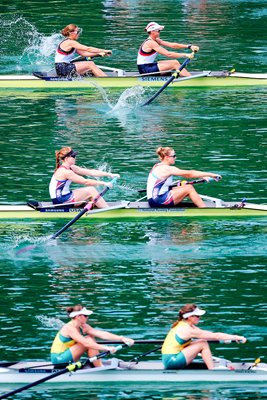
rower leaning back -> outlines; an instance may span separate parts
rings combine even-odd
[[[171,207],[176,205],[182,201],[185,197],[189,197],[196,206],[200,208],[206,208],[205,204],[200,196],[192,185],[186,185],[173,187],[172,189],[168,188],[172,185],[173,180],[173,176],[181,176],[185,178],[205,178],[211,177],[217,180],[221,179],[221,176],[217,174],[195,170],[185,170],[175,167],[176,154],[173,148],[169,147],[159,147],[156,152],[160,160],[160,162],[154,165],[148,176],[147,185],[147,196],[148,202],[151,207]]]
[[[228,334],[221,332],[213,332],[201,329],[196,326],[200,322],[200,317],[204,315],[206,311],[198,308],[195,304],[186,304],[179,310],[178,319],[173,324],[169,332],[166,337],[162,347],[162,359],[165,369],[180,369],[184,368],[193,361],[196,356],[200,353],[208,369],[214,369],[214,364],[208,342],[208,340],[229,341],[233,341],[245,343],[247,339],[243,336]]]
[[[58,76],[63,77],[71,77],[85,74],[89,72],[97,77],[106,76],[106,74],[89,58],[95,56],[104,56],[112,54],[111,50],[107,50],[94,47],[89,47],[79,43],[77,40],[83,30],[74,24],[70,24],[61,30],[61,34],[66,38],[60,42],[56,50],[55,57],[55,68]],[[74,58],[76,53],[77,54],[83,57],[88,57],[90,60],[83,61],[71,62]]]
[[[56,152],[56,168],[50,182],[49,189],[50,194],[53,204],[69,203],[68,204],[74,203],[74,206],[78,206],[85,201],[91,200],[97,196],[98,192],[95,188],[95,186],[105,186],[111,188],[113,183],[99,180],[83,178],[85,176],[119,178],[121,175],[94,169],[82,168],[75,164],[77,153],[70,147],[64,147],[57,151]],[[96,203],[97,208],[105,208],[109,206],[101,196]],[[71,182],[84,185],[85,187],[72,190],[70,188]]]
[[[56,364],[74,362],[78,361],[83,354],[87,352],[88,356],[92,357],[100,353],[98,351],[109,351],[113,354],[116,350],[116,347],[97,343],[95,337],[105,340],[119,341],[130,346],[134,344],[134,340],[126,337],[117,335],[110,332],[94,328],[88,324],[88,317],[94,312],[79,304],[72,307],[67,307],[67,312],[71,320],[63,326],[57,334],[53,342],[51,349],[51,363]],[[101,367],[102,363],[101,360],[97,360],[93,362],[95,367]]]
[[[165,27],[155,22],[150,22],[145,29],[149,36],[142,44],[139,49],[137,59],[137,66],[140,74],[155,73],[160,73],[171,70],[176,70],[180,68],[180,63],[176,60],[161,60],[156,62],[157,53],[170,58],[194,58],[194,52],[200,50],[198,46],[190,44],[188,45],[174,42],[170,42],[160,39],[160,33]],[[192,54],[184,53],[179,53],[171,51],[166,50],[163,46],[168,47],[174,49],[188,49],[192,50]],[[180,74],[180,76],[190,76],[190,73],[185,69],[183,69]]]

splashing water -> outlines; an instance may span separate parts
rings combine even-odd
[[[94,82],[90,82],[89,84],[95,87],[101,95],[105,103],[107,103],[107,104],[111,109],[112,107],[112,105],[109,100],[108,95],[104,88],[103,88],[96,83]]]
[[[35,317],[41,324],[43,327],[48,328],[54,329],[56,330],[60,330],[64,324],[59,318],[52,317],[48,317],[44,315],[39,315]]]
[[[54,34],[48,37],[41,36],[43,35],[37,34],[33,39],[29,46],[24,49],[23,54],[20,61],[26,62],[30,65],[38,65],[46,63],[50,64],[53,60],[54,54],[57,46],[60,40],[60,34]]]
[[[109,114],[113,114],[113,115],[119,112],[120,114],[123,109],[126,112],[133,111],[131,110],[135,109],[142,104],[143,104],[144,99],[144,95],[146,90],[144,87],[140,86],[134,86],[134,87],[126,89],[120,96],[115,106],[111,107]]]
[[[39,246],[48,241],[51,239],[51,235],[47,236],[44,236],[36,238],[18,236],[15,240],[15,241],[16,256],[23,255],[21,254],[27,253],[35,249]]]
[[[5,70],[9,72],[25,70],[25,71],[32,70],[32,65],[41,65],[39,64],[50,65],[53,61],[53,57],[56,47],[60,40],[60,34],[55,33],[47,37],[40,33],[38,31],[35,26],[30,23],[24,17],[17,15],[11,16],[0,18],[1,23],[0,26],[0,34],[2,38],[2,44],[0,50],[0,54],[2,61],[4,61]]]

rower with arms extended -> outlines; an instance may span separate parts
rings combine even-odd
[[[109,351],[113,354],[116,350],[116,347],[97,343],[94,337],[109,341],[118,341],[126,344],[130,346],[134,344],[134,340],[126,337],[117,335],[107,331],[96,329],[91,326],[87,323],[88,317],[94,312],[87,309],[81,305],[75,305],[75,306],[67,308],[67,312],[71,320],[71,321],[64,325],[57,334],[53,342],[51,349],[51,362],[54,364],[66,364],[78,361],[82,355],[87,351],[89,358],[99,354],[99,351]],[[102,363],[100,359],[94,361],[94,367],[101,367]]]
[[[160,25],[155,22],[150,22],[145,29],[149,36],[142,44],[139,49],[137,59],[137,66],[140,74],[155,73],[163,73],[170,70],[178,70],[181,64],[176,60],[161,60],[157,62],[155,61],[158,53],[169,58],[194,58],[194,52],[197,52],[199,50],[199,46],[188,44],[190,45],[173,42],[170,42],[160,39],[160,33],[165,27]],[[172,51],[166,50],[163,46],[168,47],[174,49],[188,49],[192,50],[192,54],[184,53],[179,53]],[[190,74],[185,68],[180,72],[180,76],[190,76]]]
[[[201,316],[205,314],[206,311],[200,309],[194,304],[187,304],[179,310],[178,320],[173,324],[171,329],[166,337],[162,347],[162,359],[165,369],[180,369],[184,368],[193,361],[194,358],[200,353],[208,369],[213,369],[214,365],[209,345],[207,340],[226,341],[234,341],[243,343],[247,342],[245,336],[234,335],[218,332],[213,332],[201,329],[196,326],[199,322]]]
[[[77,54],[83,57],[104,56],[112,54],[111,50],[107,50],[94,47],[90,46],[90,47],[84,45],[78,42],[77,40],[82,30],[76,24],[70,24],[61,30],[61,33],[65,38],[58,46],[56,50],[55,57],[55,68],[58,76],[63,77],[71,77],[85,74],[89,72],[97,77],[106,76],[106,75],[92,60],[83,61],[71,62],[75,56]]]
[[[75,164],[77,153],[70,147],[64,147],[57,151],[56,152],[56,168],[50,182],[49,190],[51,199],[54,204],[69,203],[76,203],[73,205],[78,206],[83,202],[96,197],[98,193],[94,186],[105,186],[111,188],[113,183],[97,180],[84,178],[83,175],[98,177],[120,178],[120,174],[115,174],[94,169],[81,168]],[[104,208],[109,206],[104,199],[101,196],[96,203],[97,208]],[[72,182],[86,186],[87,187],[70,190],[70,186]]]
[[[174,167],[176,156],[174,149],[170,147],[159,147],[156,152],[160,158],[160,163],[155,164],[149,174],[147,182],[147,197],[150,207],[171,207],[180,203],[185,197],[189,197],[196,206],[202,208],[206,208],[205,204],[200,196],[192,185],[177,186],[170,189],[170,187],[173,181],[173,176],[181,176],[187,178],[204,178],[208,180],[209,177],[219,180],[221,178],[220,175],[208,172],[193,170],[185,170]]]

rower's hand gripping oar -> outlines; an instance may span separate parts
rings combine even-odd
[[[108,51],[104,52],[93,52],[97,54],[90,56],[78,56],[71,60],[70,63],[72,63],[84,61],[91,61],[95,58],[100,57],[111,56],[112,54],[112,52],[111,51]]]
[[[51,235],[49,239],[54,239],[56,238],[62,233],[66,230],[72,225],[79,219],[87,212],[90,211],[97,202],[110,188],[110,186],[106,186],[90,203],[86,204],[86,206],[70,221],[59,230],[55,233],[52,235]],[[111,187],[116,182],[117,178],[116,176],[111,182],[110,181]]]
[[[141,106],[144,106],[149,105],[155,98],[159,96],[159,95],[173,80],[178,78],[181,72],[189,63],[194,56],[195,52],[191,52],[191,57],[188,57],[182,64],[171,76],[159,90],[147,101]]]
[[[59,376],[69,372],[74,372],[99,359],[111,354],[111,351],[109,350],[87,359],[85,360],[86,361],[73,363],[69,365],[65,368],[36,381],[23,386],[19,388],[2,395],[0,397],[1,400],[9,397],[13,395],[35,386]],[[129,347],[129,344],[123,344],[116,346],[115,351],[116,352],[120,350],[125,347]]]
[[[221,176],[219,175],[214,178],[210,177],[204,177],[201,179],[190,181],[181,181],[179,180],[172,183],[173,184],[169,186],[169,189],[173,189],[172,188],[186,185],[191,184],[191,185],[205,183],[209,183],[213,181],[214,181],[218,182],[221,178]],[[143,190],[138,190],[139,193],[143,193],[146,192],[146,189],[141,189]]]

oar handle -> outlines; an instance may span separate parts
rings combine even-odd
[[[173,184],[169,186],[169,189],[178,186],[182,186],[190,184],[192,185],[196,184],[207,183],[214,182],[212,181],[218,182],[221,178],[221,176],[219,175],[215,177],[204,177],[201,179],[190,181],[177,181],[173,183]]]
[[[218,182],[221,178],[221,176],[219,175],[215,177],[206,177],[201,179],[190,181],[181,181],[179,180],[174,182],[169,186],[169,190],[173,188],[174,187],[181,186],[189,184],[194,185],[194,184],[207,183],[214,181]],[[143,190],[138,190],[139,193],[143,193],[146,192],[146,189],[141,189]]]
[[[103,56],[98,53],[97,54],[90,56],[78,56],[71,60],[70,63],[72,63],[84,61],[90,61],[90,60],[95,58],[97,57],[101,57]]]
[[[144,344],[163,344],[164,340],[165,339],[146,339],[148,340],[142,339],[135,339],[134,342],[135,345],[139,344],[143,345]],[[236,341],[227,339],[228,340],[215,340],[213,339],[209,340],[210,339],[206,340],[210,343],[226,343],[224,344],[232,343],[236,343]],[[100,344],[112,344],[114,345],[121,342],[115,341],[106,341],[104,342],[97,342]],[[243,343],[241,340],[239,343]]]
[[[87,363],[91,363],[110,354],[112,354],[110,349],[106,351],[101,353],[86,360],[82,365],[83,366],[87,364]],[[115,353],[123,348],[131,346],[129,344],[125,343],[121,344],[119,344],[119,345],[115,347]],[[111,344],[113,343],[111,342],[104,342],[102,343],[109,344],[107,343]],[[113,342],[114,345],[116,343],[114,342]]]

